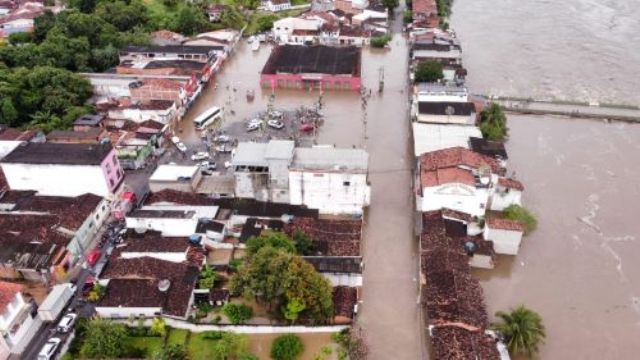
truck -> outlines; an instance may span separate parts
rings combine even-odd
[[[38,314],[41,319],[46,322],[55,321],[66,307],[75,292],[75,286],[70,283],[65,283],[63,284],[55,285],[46,298],[38,308]]]

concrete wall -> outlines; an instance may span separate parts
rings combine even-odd
[[[477,189],[467,185],[455,183],[456,184],[447,184],[438,186],[423,188],[422,197],[417,196],[417,203],[421,205],[418,210],[423,212],[437,210],[444,208],[448,208],[466,213],[475,216],[484,216],[488,199],[488,191],[485,189]]]
[[[521,205],[522,192],[514,189],[496,188],[496,190],[493,194],[491,199],[490,210],[503,211],[507,207],[514,204]]]
[[[172,237],[180,237],[189,236],[195,233],[198,220],[196,217],[184,219],[182,218],[139,218],[128,216],[125,218],[127,228],[136,229],[136,228],[153,230],[161,232],[163,236]]]
[[[441,115],[423,114],[417,113],[417,121],[425,123],[446,124],[469,125],[475,125],[475,113],[472,112],[471,115],[458,116],[456,115]]]
[[[350,273],[329,273],[323,272],[322,275],[328,280],[329,280],[332,286],[341,286],[358,287],[362,286],[362,280],[363,282],[362,274]]]
[[[485,240],[489,240],[493,241],[494,245],[494,249],[497,254],[513,255],[517,255],[519,250],[520,245],[522,238],[522,232],[516,231],[496,229],[490,229],[485,226],[484,235]]]
[[[34,190],[43,195],[70,196],[77,196],[86,193],[92,193],[104,197],[108,197],[113,189],[108,182],[104,172],[100,166],[94,165],[62,165],[46,164],[42,165],[32,164],[5,164],[1,165],[11,189],[16,190]]]
[[[32,316],[29,314],[23,323],[19,330],[13,337],[15,343],[11,349],[11,353],[16,354],[21,354],[27,347],[38,331],[42,325],[43,321],[39,316]]]
[[[369,206],[370,196],[370,188],[367,182],[367,174],[359,173],[351,174],[326,172],[322,173],[307,172],[292,170],[289,174],[290,203],[297,205],[305,205],[310,208],[317,209],[322,213],[337,214],[358,214],[362,213],[364,207]]]
[[[360,90],[361,85],[361,81],[360,77],[354,77],[350,75],[342,75],[314,74],[261,74],[261,85],[264,87],[270,87],[274,90],[278,88],[293,89],[305,89],[309,86],[316,88],[321,88],[327,90]],[[305,78],[310,80],[304,80]]]
[[[490,256],[479,254],[474,254],[469,260],[469,265],[472,267],[486,269],[493,269],[494,267],[494,263],[492,257]]]
[[[113,318],[115,319],[128,318],[133,315],[134,316],[154,317],[161,312],[161,308],[148,307],[144,308],[136,307],[103,307],[97,306],[95,309],[98,316],[105,318]]]

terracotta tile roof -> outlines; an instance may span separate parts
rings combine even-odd
[[[475,178],[471,171],[458,168],[448,168],[444,169],[440,169],[428,171],[421,171],[421,185],[424,187],[431,187],[445,184],[456,183],[465,184],[471,186],[475,186]]]
[[[354,314],[354,307],[358,300],[358,292],[357,288],[353,287],[342,286],[338,286],[333,288],[333,298],[334,316],[343,316],[349,318],[353,318]]]
[[[493,173],[500,173],[502,170],[500,166],[496,160],[490,157],[476,153],[463,147],[454,147],[426,153],[420,156],[421,171],[441,169],[446,168],[463,166],[475,169],[485,166],[489,166]]]
[[[486,221],[486,226],[491,229],[507,230],[523,232],[524,231],[524,227],[519,221],[506,219],[496,218],[488,218]]]
[[[431,339],[433,354],[433,358],[438,359],[477,360],[499,360],[501,358],[496,346],[496,341],[481,331],[471,331],[463,327],[457,326],[443,326],[432,329]]]
[[[6,237],[27,242],[37,241],[47,243],[54,243],[65,247],[72,238],[55,230],[60,221],[56,216],[48,215],[32,216],[5,214],[0,214],[0,236]]]
[[[142,234],[138,234],[134,231],[128,231],[124,238],[123,244],[127,246],[120,246],[114,249],[114,253],[131,252],[171,252],[186,253],[190,246],[189,238],[185,237],[162,237],[160,232],[152,231],[147,231]]]
[[[12,302],[14,298],[22,289],[22,285],[17,284],[3,281],[0,281],[0,315],[4,312],[7,306]]]
[[[320,254],[328,256],[359,256],[362,226],[362,220],[341,220],[325,219],[303,218],[296,218],[290,223],[285,225],[283,231],[291,236],[297,231],[301,231],[310,236]]]
[[[498,179],[498,185],[506,188],[510,188],[521,191],[525,190],[523,185],[520,181],[513,179],[502,177]]]
[[[167,294],[162,292],[158,288],[158,284],[159,280],[153,279],[111,279],[108,285],[104,296],[97,305],[100,307],[154,307],[163,308],[167,301]]]
[[[442,208],[442,213],[443,217],[448,218],[454,219],[462,221],[469,223],[473,220],[472,216],[466,213],[459,211],[447,208]]]
[[[182,317],[186,316],[191,297],[199,272],[199,267],[188,263],[178,263],[147,257],[141,257],[132,259],[114,258],[110,259],[103,273],[101,278],[111,279],[147,280],[145,286],[149,289],[161,280],[166,279],[171,283],[162,305],[163,313],[170,315]],[[118,301],[123,301],[129,304],[135,303],[139,306],[152,306],[156,303],[154,299],[143,298],[136,303],[139,290],[127,292],[115,289],[120,283],[116,282],[112,290],[116,292]],[[110,282],[107,292],[112,291]],[[145,305],[152,302],[152,305]]]
[[[137,88],[146,87],[155,87],[159,88],[175,90],[179,90],[183,88],[183,86],[180,82],[172,80],[164,79],[147,79],[142,81],[142,85]]]

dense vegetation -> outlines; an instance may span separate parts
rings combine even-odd
[[[428,61],[423,61],[418,64],[414,74],[415,78],[415,82],[435,82],[440,80],[444,78],[443,70],[443,66],[440,62],[433,60],[426,60]]]
[[[389,35],[381,35],[383,36],[372,37],[370,41],[371,46],[377,48],[382,48],[386,46],[391,40],[391,36]]]
[[[277,360],[294,360],[298,359],[300,355],[304,352],[304,345],[301,339],[297,335],[293,334],[286,334],[278,337],[273,341],[271,351],[271,358]]]
[[[536,312],[527,308],[523,305],[521,305],[507,313],[500,311],[495,314],[502,321],[492,326],[493,328],[501,333],[505,336],[509,351],[512,356],[524,355],[530,357],[537,355],[540,345],[545,341],[546,333],[541,316]]]
[[[505,218],[518,221],[523,225],[525,234],[528,234],[535,230],[537,226],[537,220],[533,214],[525,208],[519,205],[513,204],[504,209],[503,213]]]
[[[324,323],[333,316],[332,289],[328,281],[313,268],[313,266],[295,254],[296,247],[293,241],[285,235],[280,233],[274,233],[250,239],[247,244],[247,257],[232,279],[231,284],[232,293],[252,298],[265,305],[272,311],[275,316],[294,322],[301,319],[311,323]]]
[[[490,140],[504,140],[508,134],[507,119],[501,106],[495,103],[491,103],[489,106],[482,110],[480,117],[480,122],[479,127],[484,137]]]

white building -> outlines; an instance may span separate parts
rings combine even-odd
[[[202,177],[199,167],[195,165],[189,166],[166,164],[168,165],[159,165],[149,179],[150,192],[157,192],[164,189],[171,189],[184,192],[195,192]]]
[[[18,147],[2,159],[0,163],[10,188],[14,190],[33,190],[43,195],[70,196],[76,196],[87,193],[91,193],[103,197],[111,197],[124,179],[124,173],[119,164],[115,150],[111,145],[44,143],[27,143]]]
[[[505,178],[499,178],[493,192],[490,204],[490,210],[502,211],[510,205],[521,205],[522,194],[524,187],[521,182],[513,179]]]
[[[307,19],[303,18],[287,17],[274,22],[272,30],[274,40],[282,44],[303,44],[307,41],[315,41],[324,22],[323,20],[317,17]]]
[[[218,211],[218,206],[173,205],[155,204],[153,205],[145,206],[128,214],[126,218],[126,227],[132,229],[142,232],[146,229],[156,231],[167,237],[187,237],[196,234],[196,230],[200,219],[214,219]]]
[[[485,240],[493,241],[494,249],[497,254],[514,255],[518,253],[524,231],[522,224],[515,220],[511,220],[492,218],[488,218],[486,222],[483,236]]]
[[[265,8],[270,11],[275,12],[287,10],[291,8],[291,4],[289,0],[268,0],[263,2]]]
[[[444,125],[412,122],[414,145],[414,152],[416,157],[428,152],[454,147],[458,147],[469,148],[469,142],[471,137],[482,137],[481,131],[476,126],[460,125]]]
[[[283,140],[272,140],[267,143],[240,142],[231,160],[234,170],[235,182],[235,193],[238,198],[251,198],[261,201],[285,203],[289,203],[289,166],[292,160],[295,146],[293,141]]]
[[[32,315],[33,311],[33,304],[26,302],[21,293],[22,286],[18,284],[6,282],[0,282],[0,359],[7,359],[10,354],[21,354],[42,325],[42,320],[37,316]]]
[[[414,108],[416,121],[424,123],[448,124],[465,125],[474,125],[476,121],[476,114],[474,104],[469,102],[437,102],[423,101],[418,103]]]
[[[414,102],[468,102],[468,92],[467,88],[463,87],[442,85],[434,83],[417,83],[414,89]]]
[[[310,208],[317,209],[322,213],[341,214],[361,214],[370,201],[370,187],[368,183],[368,153],[361,149],[339,149],[331,147],[315,147],[311,148],[296,148],[289,172],[290,203],[296,205],[305,205]]]

